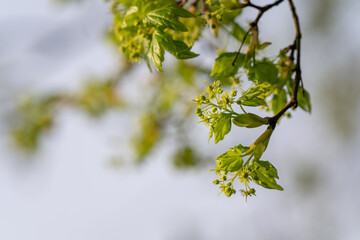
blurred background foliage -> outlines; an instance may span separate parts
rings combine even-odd
[[[175,61],[171,56],[167,56],[166,71],[147,73],[143,71],[137,74],[144,64],[132,63],[122,55],[117,48],[130,49],[130,46],[118,46],[118,41],[115,37],[113,27],[104,30],[104,38],[108,44],[113,45],[113,51],[119,54],[118,74],[109,73],[114,77],[102,79],[89,78],[78,91],[73,93],[65,92],[56,92],[45,96],[37,95],[32,95],[20,100],[19,106],[13,114],[10,129],[12,129],[12,139],[18,149],[30,153],[38,150],[41,137],[56,126],[56,114],[64,108],[76,108],[85,112],[91,117],[101,118],[109,110],[116,109],[121,112],[131,111],[133,119],[133,132],[129,138],[131,143],[132,157],[131,161],[138,163],[143,162],[155,148],[172,138],[172,142],[175,147],[171,162],[178,168],[195,167],[205,160],[203,155],[189,137],[190,126],[194,124],[194,110],[195,104],[191,103],[191,99],[202,91],[204,84],[200,79],[209,79],[211,64],[200,64],[199,60],[187,61]],[[203,29],[200,29],[196,18],[183,19],[183,21],[190,21],[190,26],[195,26],[184,33],[174,33],[174,36],[183,39],[190,45],[201,36]],[[210,46],[213,37],[207,33],[203,40],[203,45],[209,45],[208,49],[214,56],[217,49]],[[238,26],[230,33],[240,39],[246,33]],[[136,88],[135,92],[130,92],[122,87],[129,84]],[[77,0],[61,0],[54,2],[65,4],[72,2],[82,2]],[[227,33],[223,30],[222,34],[228,39]],[[225,85],[234,82],[224,80]],[[204,28],[206,22],[200,24]],[[227,44],[219,44],[225,48]],[[220,41],[224,36],[218,36]]]

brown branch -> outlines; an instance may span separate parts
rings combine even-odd
[[[251,7],[259,10],[258,14],[254,21],[253,20],[250,24],[250,27],[246,33],[243,39],[235,57],[234,61],[232,62],[232,66],[234,66],[237,59],[239,55],[243,45],[248,35],[253,29],[257,28],[258,23],[264,13],[273,7],[278,5],[285,0],[278,0],[271,4],[269,4],[264,6],[260,6],[253,4],[250,0],[243,4],[242,5],[243,8],[247,7]]]
[[[259,10],[259,12],[255,20],[252,22],[250,24],[251,27],[257,26],[258,23],[263,14],[267,11],[273,7],[278,5],[285,0],[278,0],[273,3],[263,6],[259,6],[252,3],[250,2],[252,1],[247,1],[247,3],[243,4],[243,7],[252,7],[258,10]]]
[[[294,25],[295,25],[295,39],[294,43],[291,47],[291,57],[293,57],[295,49],[296,51],[296,60],[295,73],[294,84],[291,98],[280,112],[275,115],[268,120],[270,127],[271,125],[274,129],[277,122],[280,118],[288,109],[292,107],[296,108],[298,104],[297,96],[299,88],[300,83],[302,83],[301,62],[301,37],[302,37],[299,20],[296,10],[296,9],[293,3],[293,0],[288,0],[289,6],[292,13]]]

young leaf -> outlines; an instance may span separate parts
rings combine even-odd
[[[254,162],[254,166],[258,165],[265,168],[267,172],[270,177],[279,179],[278,175],[277,170],[269,161],[263,161],[259,160],[259,161]]]
[[[167,10],[165,11],[170,11],[168,10],[170,7],[171,12],[177,16],[185,18],[189,18],[196,17],[196,16],[187,10],[174,4],[171,4],[167,7],[163,7]]]
[[[262,50],[271,45],[271,43],[269,42],[265,42],[263,43],[258,46],[258,50]]]
[[[248,114],[241,114],[232,120],[234,124],[240,127],[255,128],[265,124],[268,124],[268,120],[265,118],[261,118],[260,116],[250,113],[246,113]]]
[[[165,29],[166,28],[172,29],[178,31],[186,32],[187,30],[186,26],[178,20],[177,19],[168,9],[161,8],[153,11],[149,12],[144,19],[144,22],[159,28]]]
[[[225,135],[229,133],[231,129],[231,114],[221,113],[216,121],[216,122],[214,125],[214,133],[215,143],[217,143],[221,140],[223,140]]]
[[[149,59],[153,64],[157,70],[161,72],[163,71],[162,66],[162,62],[164,61],[164,57],[165,51],[163,45],[162,47],[162,43],[158,29],[157,31],[156,29],[152,36],[152,40],[150,46],[149,51],[147,55]]]
[[[244,61],[244,56],[243,54],[239,54],[235,63],[234,66],[232,64],[235,59],[237,53],[235,52],[227,52],[222,54],[217,58],[216,59],[210,76],[214,76],[218,79],[226,79],[231,76],[233,76],[237,73],[239,68],[243,65]]]
[[[287,102],[287,98],[286,93],[284,89],[282,89],[279,94],[274,94],[272,101],[272,109],[274,114],[276,114],[285,106]]]
[[[229,172],[234,172],[238,170],[242,167],[243,161],[241,154],[249,149],[248,148],[241,145],[239,145],[229,149],[229,151],[224,153],[218,157],[216,159],[218,163],[221,170]]]
[[[257,61],[253,67],[254,75],[255,73],[255,78],[258,83],[267,82],[271,84],[275,84],[279,83],[278,72],[278,70],[275,64],[268,60],[264,59],[261,61]]]
[[[191,52],[189,47],[185,43],[181,41],[174,41],[169,34],[165,33],[162,29],[157,29],[153,33],[149,51],[147,56],[157,69],[158,71],[162,72],[162,63],[164,60],[164,56],[165,52],[164,49],[179,59],[185,59],[192,58],[198,56],[198,54]]]
[[[251,175],[254,182],[259,185],[269,189],[274,189],[281,190],[282,192],[283,188],[279,185],[277,184],[275,178],[279,179],[278,178],[277,171],[276,169],[270,162],[266,161],[254,161],[253,165],[250,166]]]
[[[239,41],[241,42],[243,41],[246,34],[246,31],[235,22],[232,22],[233,29],[232,27],[231,35]],[[249,41],[249,37],[247,37],[244,42],[244,44],[249,44],[250,40]]]
[[[200,55],[193,52],[191,52],[189,47],[182,41],[173,41],[176,49],[175,53],[171,53],[178,59],[186,59],[193,58],[198,56]]]
[[[237,100],[237,104],[247,106],[254,106],[252,107],[261,106],[267,106],[267,104],[265,100],[265,95],[266,91],[262,88],[257,86],[256,87],[252,87],[247,90],[248,91],[243,92],[241,97]]]
[[[261,157],[263,153],[266,149],[274,128],[268,127],[265,132],[261,135],[260,136],[254,143],[254,152],[253,152],[255,159],[259,160]]]
[[[304,91],[303,92],[303,88],[299,88],[297,96],[298,104],[304,111],[311,113],[311,107],[310,96],[308,92],[304,89]]]
[[[310,95],[306,90],[301,87],[299,87],[297,97],[299,107],[303,109],[305,111],[311,113],[311,106]],[[291,94],[293,89],[294,81],[293,79],[290,79],[290,81],[288,81],[287,86],[289,94]]]

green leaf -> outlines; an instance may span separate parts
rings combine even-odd
[[[253,153],[256,160],[259,160],[266,149],[274,128],[268,127],[265,132],[261,135],[259,137],[254,143],[253,146],[254,146],[254,150]]]
[[[269,189],[274,189],[281,190],[282,192],[283,188],[279,185],[277,184],[275,178],[279,179],[278,178],[277,171],[276,169],[270,162],[266,161],[262,161],[258,160],[260,161],[254,161],[253,165],[250,166],[251,175],[254,182],[259,185]]]
[[[164,56],[165,52],[164,48],[162,44],[161,32],[159,30],[155,30],[155,31],[152,36],[152,40],[150,46],[149,51],[147,55],[149,59],[153,64],[157,70],[161,72],[163,71],[162,67],[162,63],[164,60]]]
[[[259,83],[267,82],[272,84],[276,84],[279,83],[278,72],[278,70],[275,64],[270,61],[266,59],[261,60],[263,61],[257,61],[253,67],[253,71],[255,75],[255,80]]]
[[[256,86],[257,87],[252,87],[242,93],[242,96],[237,100],[237,104],[247,106],[254,106],[252,107],[261,106],[267,106],[267,104],[265,100],[265,96],[266,90],[260,87]]]
[[[170,4],[169,6],[171,10],[171,12],[177,16],[185,18],[189,18],[196,17],[196,16],[187,10],[174,4]],[[165,8],[168,12],[168,8],[166,7]]]
[[[192,58],[198,56],[198,54],[191,52],[189,47],[185,43],[181,41],[174,41],[170,35],[165,33],[162,29],[157,29],[153,33],[149,51],[147,56],[157,69],[158,71],[162,72],[162,63],[164,60],[164,53],[165,55],[164,49],[179,59],[185,59]]]
[[[139,11],[137,10],[139,10],[137,6],[131,6],[127,11],[124,17],[124,21],[121,26],[123,28],[125,28],[129,26],[134,26],[139,20],[139,15],[138,17]]]
[[[304,89],[300,87],[298,91],[297,97],[298,103],[299,106],[305,111],[311,113],[311,107],[310,96],[308,92]]]
[[[230,150],[226,152],[221,155],[216,159],[221,170],[229,172],[234,172],[238,170],[242,167],[243,164],[242,153],[247,151],[250,148],[239,145],[229,149]]]
[[[231,114],[221,113],[216,121],[216,122],[214,125],[214,133],[215,143],[217,143],[221,140],[223,140],[225,135],[229,133],[231,129]]]
[[[269,161],[264,161],[258,160],[260,161],[255,161],[255,166],[258,165],[266,169],[267,172],[270,177],[279,179],[278,175],[277,170]]]
[[[171,54],[173,54],[177,59],[186,59],[193,58],[198,56],[200,55],[193,52],[191,52],[189,47],[182,41],[173,41],[175,45],[175,52]]]
[[[243,65],[244,61],[244,56],[243,54],[239,54],[235,63],[234,66],[232,64],[235,59],[237,53],[235,52],[225,52],[227,53],[223,53],[217,58],[216,59],[210,76],[214,76],[218,79],[226,79],[231,76],[233,76],[237,73],[239,68]]]
[[[311,113],[311,106],[310,95],[303,87],[299,86],[297,95],[298,105],[305,111]],[[293,79],[289,79],[289,80],[287,84],[288,91],[291,98],[292,90],[293,92],[294,81]]]
[[[282,89],[278,94],[274,94],[272,101],[272,109],[274,114],[276,114],[281,111],[281,109],[285,106],[287,102],[287,98],[286,93],[284,89]]]
[[[261,44],[257,47],[258,50],[262,50],[271,45],[271,43],[269,42],[265,42]]]
[[[233,26],[231,33],[231,35],[237,39],[238,41],[243,42],[244,38],[246,34],[246,31],[236,23],[234,22],[232,22],[232,26]],[[250,41],[249,34],[245,40],[244,44],[249,44]]]
[[[161,8],[150,12],[147,14],[144,20],[145,22],[156,27],[164,29],[167,28],[172,29],[178,31],[186,32],[187,30],[186,26],[178,20],[177,19],[172,13],[170,9]]]
[[[268,120],[257,115],[250,113],[246,113],[248,114],[241,114],[232,120],[234,124],[240,127],[255,128],[265,124],[268,124]]]

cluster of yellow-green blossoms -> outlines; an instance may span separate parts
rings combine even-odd
[[[236,179],[244,186],[244,189],[240,189],[241,195],[245,197],[246,200],[248,196],[252,196],[255,195],[255,190],[254,188],[250,188],[250,182],[253,180],[250,172],[247,166],[244,166],[239,170],[235,172],[231,173],[230,172],[221,170],[220,165],[221,167],[221,160],[217,160],[217,165],[215,169],[213,169],[217,177],[217,179],[213,181],[213,184],[218,185],[221,191],[220,193],[224,193],[227,198],[236,193],[235,186],[234,186]]]
[[[229,93],[224,91],[221,87],[220,81],[217,81],[210,85],[206,80],[207,85],[208,85],[204,93],[194,99],[195,103],[197,104],[197,108],[195,112],[198,117],[202,119],[200,122],[204,123],[207,127],[212,128],[215,121],[218,117],[221,112],[225,112],[230,113],[234,115],[238,115],[232,108],[232,104],[235,103],[235,98],[237,94],[237,90],[233,90]]]

